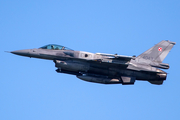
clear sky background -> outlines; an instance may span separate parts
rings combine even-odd
[[[180,108],[180,80],[179,76],[180,72],[180,46],[180,0],[174,0],[108,0],[38,0],[0,0],[0,38],[1,44],[0,51],[1,55],[0,64],[1,68],[0,79],[0,120],[121,120],[179,120]],[[107,85],[91,83],[83,81],[71,75],[56,73],[56,69],[52,61],[23,57],[3,52],[24,49],[38,48],[44,45],[52,43],[66,46],[72,49],[96,53],[96,52],[125,55],[139,55],[162,40],[169,40],[177,43],[164,61],[164,63],[169,63],[170,67],[167,78],[163,85],[153,85],[147,82],[136,81],[135,85],[125,86],[120,84],[114,85]]]

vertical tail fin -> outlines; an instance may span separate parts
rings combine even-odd
[[[152,61],[160,63],[163,61],[169,52],[176,43],[174,42],[168,41],[170,40],[166,41],[164,40],[160,42],[148,50],[143,53],[136,58],[141,59],[143,59]]]

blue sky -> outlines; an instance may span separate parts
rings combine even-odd
[[[130,120],[157,120],[161,119],[166,120],[172,119],[179,120],[180,100],[179,58],[180,24],[180,0],[153,0],[149,1],[139,0],[134,1],[132,0],[110,0],[93,0],[89,1],[85,0],[79,0],[73,1],[69,0],[53,1],[43,0],[38,1],[34,0],[19,1],[0,0],[0,38],[1,44],[0,51],[2,56],[0,64],[1,68],[0,93],[0,119],[3,120],[53,120],[101,120],[117,120],[121,119]],[[54,64],[52,61],[29,58],[18,56],[3,52],[24,49],[37,48],[50,43],[58,44],[66,46],[75,50],[81,50],[96,53],[96,52],[125,55],[138,55],[162,40],[169,40],[177,43],[164,61],[164,63],[169,63],[170,67],[167,79],[162,86],[153,85],[147,82],[137,81],[134,86],[112,85],[106,85],[90,83],[80,80],[74,76],[56,73]]]

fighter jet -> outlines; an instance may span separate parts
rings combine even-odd
[[[163,84],[163,81],[166,80],[167,73],[160,69],[169,69],[169,64],[162,63],[165,58],[169,52],[176,43],[168,40],[163,40],[154,46],[138,56],[128,56],[113,54],[97,53],[93,53],[81,51],[75,51],[64,46],[53,44],[46,45],[37,49],[27,49],[23,50],[11,51],[11,53],[22,56],[51,60],[55,63],[55,67],[57,67],[56,72],[60,73],[64,73],[74,75],[78,78],[85,81],[97,83],[108,84],[112,84],[133,85],[136,80],[147,81],[152,84],[159,85]]]

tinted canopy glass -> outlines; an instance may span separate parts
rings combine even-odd
[[[45,45],[45,46],[38,48],[41,49],[46,49],[59,50],[73,50],[66,47],[60,45],[52,44],[48,44],[50,45]]]

